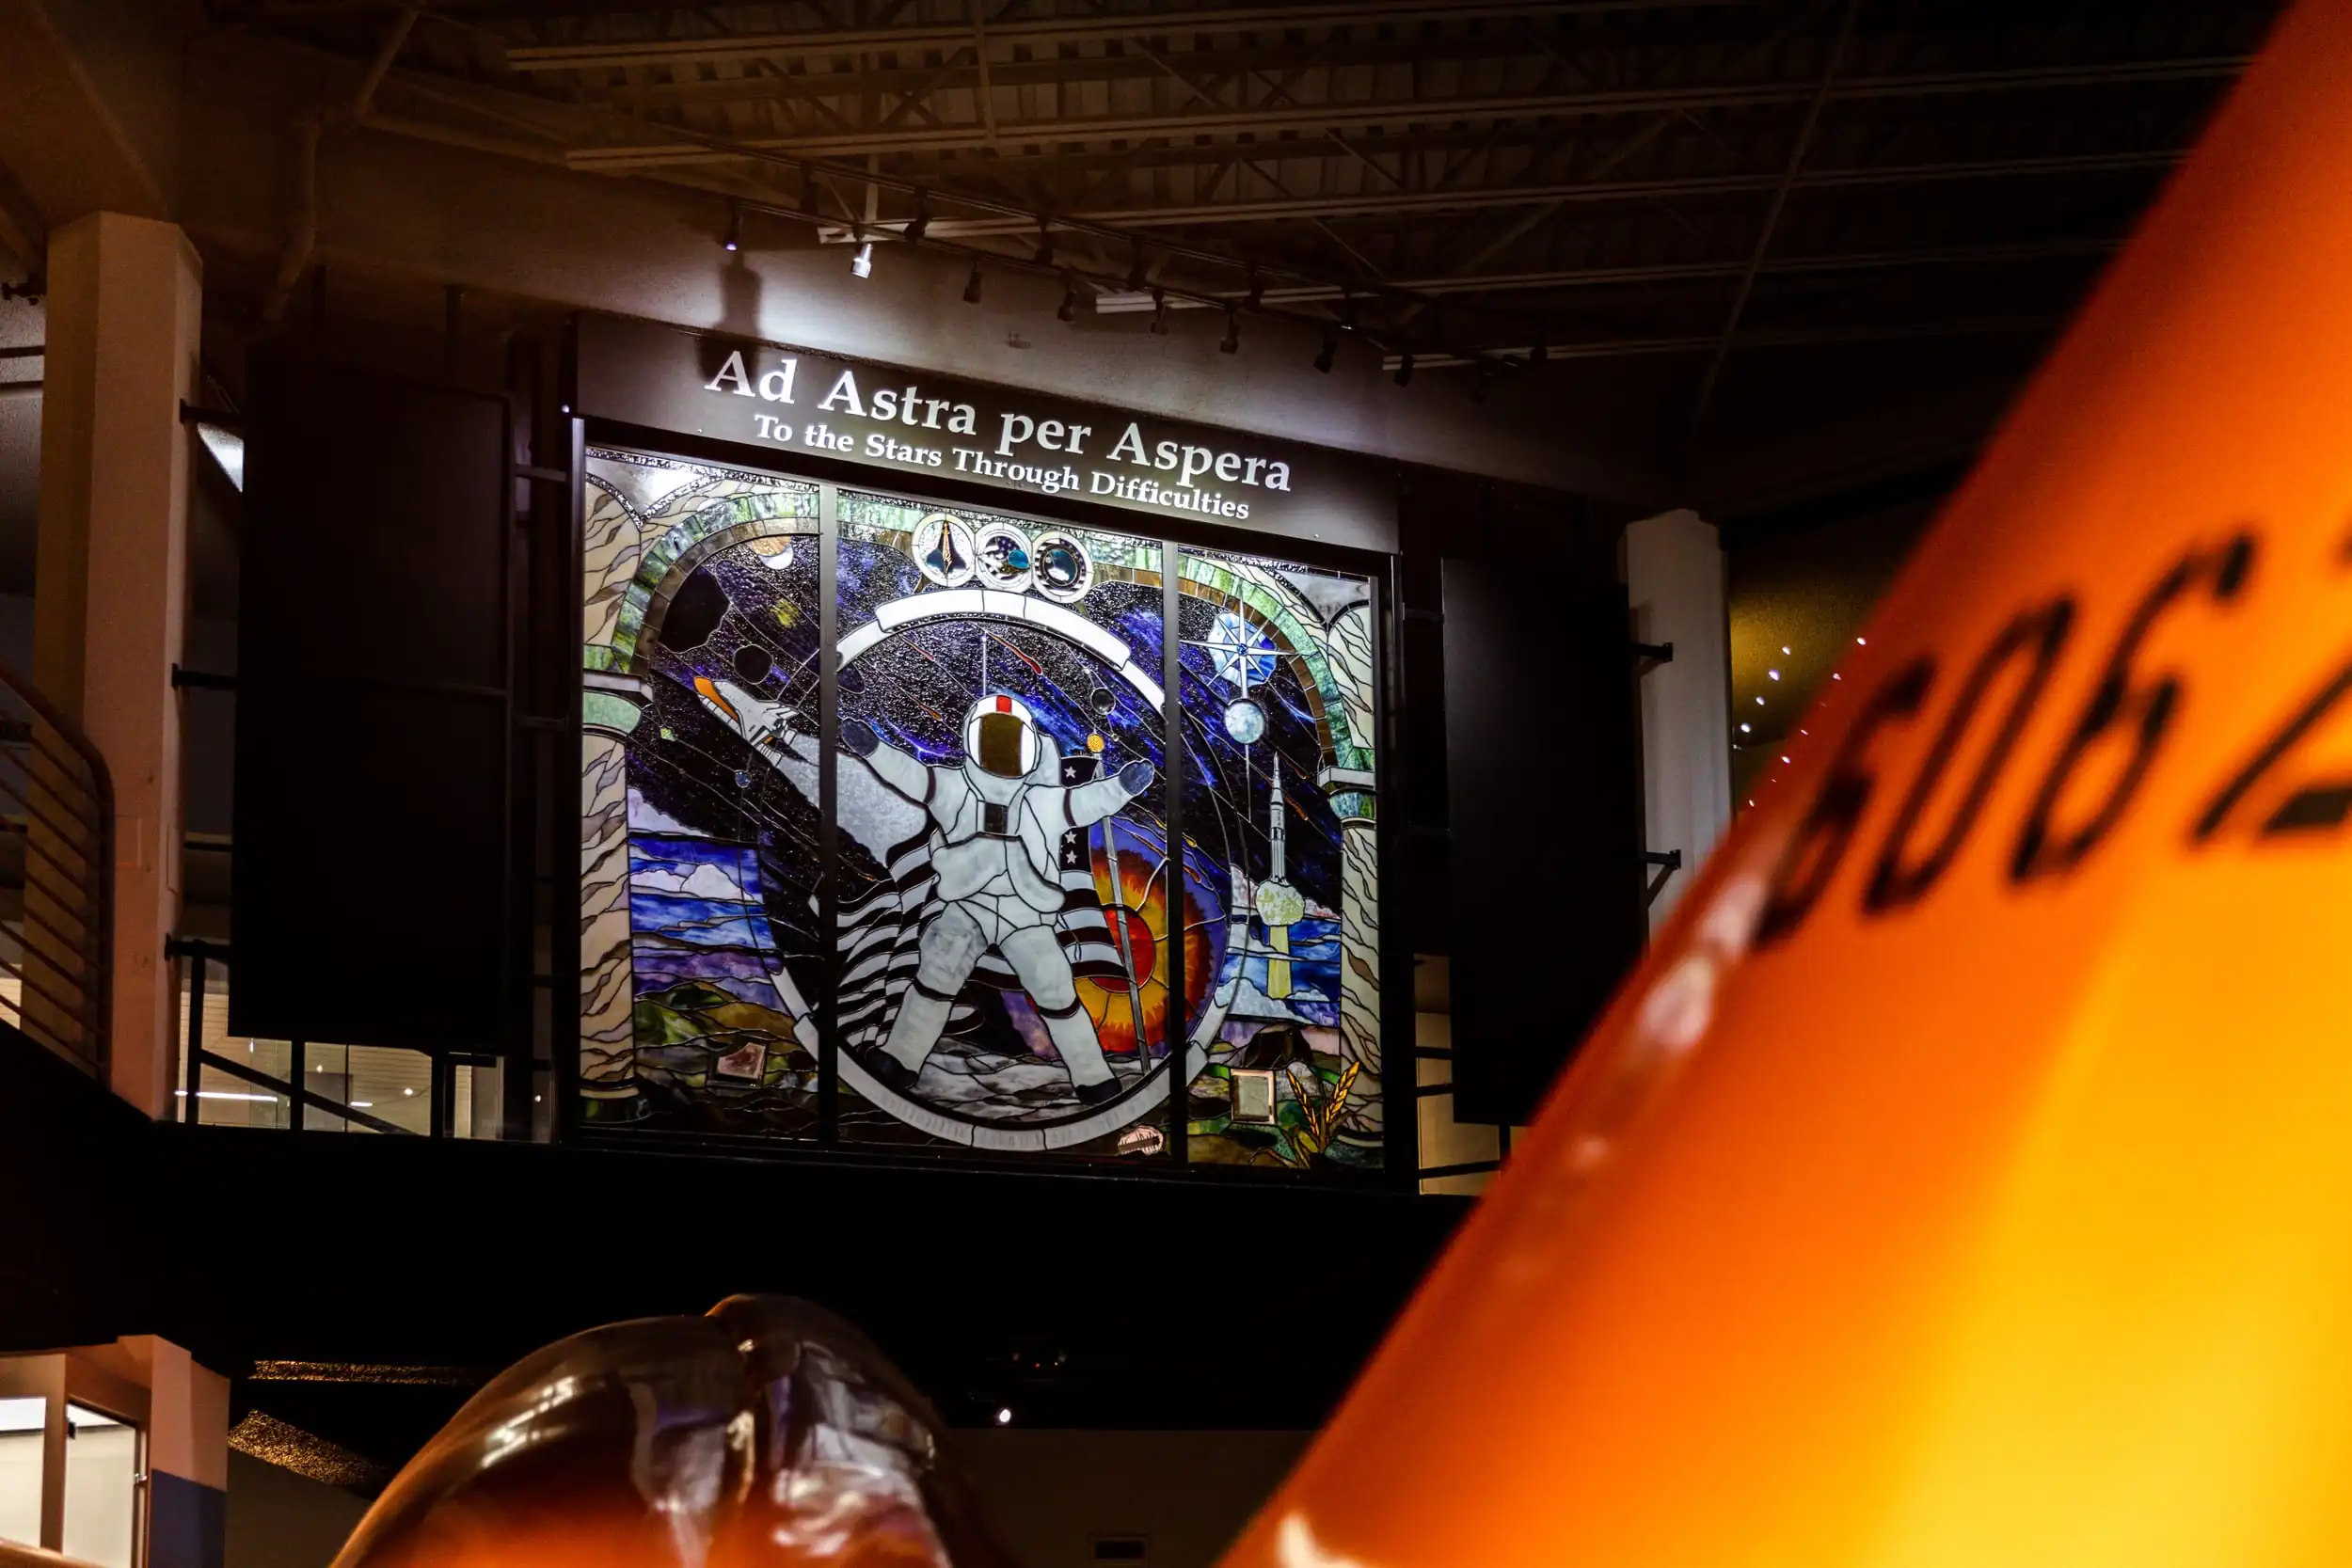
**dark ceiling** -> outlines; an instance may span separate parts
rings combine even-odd
[[[869,0],[701,7],[448,0],[420,13],[349,0],[211,0],[215,22],[386,68],[372,125],[723,193],[761,223],[811,225],[834,242],[898,238],[922,214],[921,243],[1066,275],[1099,310],[1254,307],[1359,328],[1399,362],[1509,376],[1534,356],[1640,361],[1638,383],[1674,388],[1658,402],[1661,447],[1687,466],[1732,401],[1761,415],[1804,400],[1853,345],[1879,345],[1927,375],[1980,376],[2012,386],[2142,210],[2273,20],[2268,0],[1561,0],[1532,4],[1283,3],[1208,9],[1139,0]]]

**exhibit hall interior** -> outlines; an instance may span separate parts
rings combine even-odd
[[[2352,516],[2351,7],[2339,0],[0,0],[0,1568],[726,1568],[826,1562],[968,1568],[1432,1568],[1445,1563],[2330,1564],[2352,1553],[2352,1517],[2317,1479],[2352,1463],[2352,1265],[2343,1261],[2341,1002],[2344,519]]]

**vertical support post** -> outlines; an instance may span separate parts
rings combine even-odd
[[[837,566],[839,537],[838,486],[829,482],[820,484],[819,551],[819,827],[818,935],[822,981],[817,1002],[819,1040],[818,1136],[828,1146],[838,1142],[839,1097],[837,1064],[840,1042],[836,1002],[839,977],[837,778],[839,681]]]
[[[307,1069],[307,1042],[296,1039],[290,1042],[290,1057],[288,1076],[289,1090],[287,1115],[287,1131],[301,1132],[305,1124],[305,1103],[301,1096],[305,1085],[304,1075]]]
[[[1625,533],[1626,576],[1637,641],[1674,645],[1675,658],[1641,676],[1637,697],[1640,721],[1645,848],[1681,852],[1686,872],[1669,879],[1648,910],[1650,930],[1657,930],[1729,820],[1731,714],[1724,556],[1714,526],[1683,509],[1630,524]]]
[[[188,943],[185,950],[190,963],[189,1000],[185,1022],[184,1101],[182,1110],[182,1120],[188,1125],[197,1125],[200,1121],[199,1109],[204,997],[207,967],[206,944],[199,940]]]
[[[112,1050],[106,1072],[114,1091],[152,1117],[167,1116],[172,1100],[176,1040],[167,941],[179,924],[181,832],[180,709],[170,672],[181,659],[186,596],[186,514],[190,437],[179,416],[196,385],[202,270],[193,246],[176,225],[99,212],[59,228],[50,236],[35,622],[35,678],[46,695],[87,732],[107,762],[115,793],[112,973],[100,1002]]]
[[[196,1362],[188,1351],[165,1339],[138,1336],[119,1343],[144,1366],[149,1384],[147,1568],[219,1568],[224,1556],[230,1389],[227,1378]]]
[[[550,1037],[550,1092],[556,1101],[549,1121],[551,1140],[561,1142],[585,1102],[579,1092],[591,1017],[602,1022],[585,968],[593,912],[584,896],[597,860],[613,847],[596,836],[586,816],[598,784],[591,765],[578,621],[563,622],[563,652],[558,688],[568,742],[565,766],[580,768],[577,795],[566,785],[556,798],[580,802],[579,817],[559,811],[550,827],[558,876],[568,865],[581,879],[554,895],[554,908],[569,910],[569,916],[552,922],[550,969],[560,984],[574,986],[571,1006],[555,1009]],[[584,422],[576,417],[566,420],[569,489],[560,533],[565,550],[560,573],[575,610],[585,586],[584,493],[586,480]],[[621,955],[628,945],[626,810],[625,791],[617,824],[617,880],[609,895],[618,906],[604,916],[609,930],[616,925]],[[617,1012],[621,1030],[631,1030],[628,988],[623,984],[604,1006]],[[598,736],[596,748],[606,771],[620,767],[620,748],[608,737]]]
[[[1188,1161],[1189,1085],[1189,997],[1185,958],[1186,846],[1184,803],[1185,751],[1181,699],[1183,630],[1181,623],[1182,549],[1173,539],[1160,540],[1162,578],[1163,814],[1167,841],[1166,927],[1162,947],[1167,956],[1168,1000],[1162,1023],[1167,1036],[1168,1091],[1166,1128],[1168,1160],[1181,1170]]]

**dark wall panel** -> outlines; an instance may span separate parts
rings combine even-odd
[[[240,1035],[427,1049],[497,1046],[514,971],[507,829],[510,434],[504,399],[287,360],[256,368],[247,435],[247,484],[241,561],[230,1027]]]
[[[1524,1123],[1643,945],[1638,733],[1625,597],[1613,574],[1574,552],[1540,572],[1518,550],[1443,561],[1443,649],[1454,1116],[1463,1122]]]

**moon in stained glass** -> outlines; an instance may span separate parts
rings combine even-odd
[[[1262,706],[1253,700],[1245,698],[1232,701],[1224,709],[1223,723],[1229,736],[1237,743],[1246,746],[1255,744],[1263,737],[1267,727],[1266,716]]]
[[[754,557],[769,570],[779,572],[787,570],[791,566],[794,557],[793,540],[788,534],[750,540],[749,547]]]

